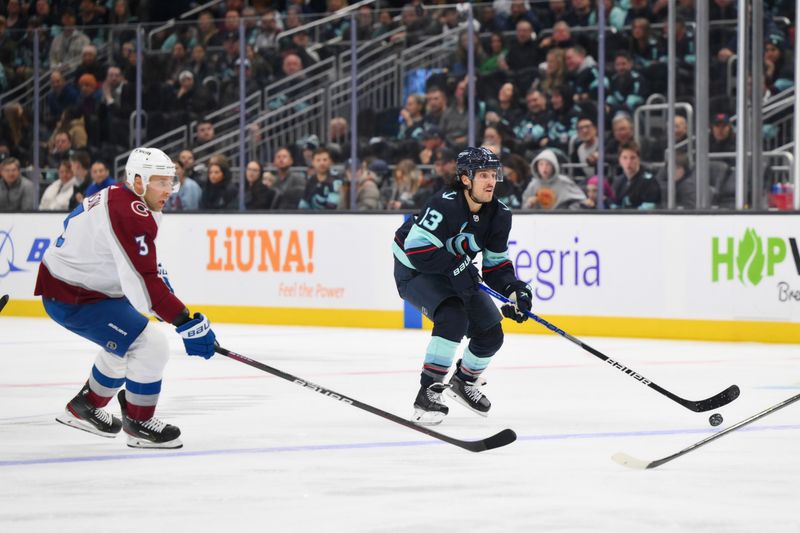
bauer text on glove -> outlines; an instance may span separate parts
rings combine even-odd
[[[207,318],[200,313],[195,313],[192,319],[177,327],[176,330],[181,336],[183,340],[187,354],[191,356],[200,356],[209,359],[215,354],[215,335]]]

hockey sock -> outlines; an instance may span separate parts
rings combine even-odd
[[[433,336],[427,348],[426,354],[420,381],[421,385],[426,387],[435,382],[443,382],[447,374],[455,356],[459,343],[445,339],[441,337]]]
[[[462,359],[457,372],[461,379],[467,381],[475,381],[480,374],[484,371],[489,364],[493,355],[499,350],[503,343],[504,335],[499,323],[477,335],[473,336],[464,352]]]
[[[127,415],[131,418],[137,420],[147,420],[153,416],[160,393],[163,371],[169,357],[169,347],[165,335],[152,324],[148,324],[133,344],[127,354],[126,389],[125,397],[128,404]]]
[[[136,382],[128,378],[126,381],[126,389],[125,398],[127,402],[127,416],[132,419],[142,421],[152,418],[154,414],[161,388],[161,380],[150,383],[142,383]]]
[[[481,357],[474,354],[470,351],[468,346],[464,351],[464,352],[461,362],[456,372],[459,378],[468,382],[474,382],[478,377],[487,367],[491,359],[491,356],[485,357]]]
[[[118,389],[124,384],[126,363],[123,357],[118,356],[104,350],[102,350],[97,356],[88,381],[89,387],[89,392],[87,395],[87,399],[90,404],[97,408],[105,407],[113,397]]]
[[[443,382],[453,361],[459,344],[466,332],[468,324],[468,317],[462,301],[456,298],[449,298],[442,302],[434,312],[432,337],[427,349],[420,382],[425,388],[435,382]]]

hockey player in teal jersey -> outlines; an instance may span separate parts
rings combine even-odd
[[[421,386],[414,402],[414,419],[418,424],[431,425],[440,423],[449,411],[441,395],[445,393],[481,416],[487,416],[491,404],[476,382],[503,343],[502,316],[489,296],[478,289],[481,276],[472,261],[480,251],[483,257],[482,278],[490,287],[507,296],[514,303],[502,307],[502,314],[519,322],[527,320],[532,303],[531,289],[526,283],[517,279],[508,252],[508,237],[511,226],[511,210],[494,197],[495,183],[502,180],[502,165],[495,154],[484,148],[467,148],[457,156],[457,174],[452,185],[438,192],[416,216],[410,218],[396,231],[393,247],[395,258],[394,274],[399,294],[434,322],[432,336],[427,349],[420,380]],[[448,383],[444,383],[464,335],[470,339]]]

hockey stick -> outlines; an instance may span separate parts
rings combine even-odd
[[[221,347],[217,346],[214,350],[220,354],[296,384],[348,405],[358,408],[440,440],[472,452],[480,452],[497,448],[507,445],[515,441],[517,436],[513,430],[507,428],[488,438],[476,441],[466,441],[447,436],[370,405],[348,397],[316,384],[292,375]]]
[[[720,431],[707,438],[700,441],[672,455],[656,460],[650,462],[641,460],[624,453],[620,452],[613,455],[611,459],[619,464],[625,466],[635,469],[652,469],[679,457],[696,449],[710,442],[768,415],[793,403],[800,400],[800,393],[764,410],[723,430]]]
[[[7,303],[9,299],[9,295],[8,296],[7,294],[0,297],[0,311],[1,313],[3,309]]]
[[[563,337],[627,375],[685,407],[695,412],[703,412],[719,408],[735,400],[741,394],[738,385],[733,385],[721,392],[704,400],[696,401],[684,399],[665,389],[618,361],[612,359],[555,326],[532,312],[526,312],[527,316],[552,331]],[[508,304],[512,303],[509,299],[481,283],[480,289],[502,302]]]

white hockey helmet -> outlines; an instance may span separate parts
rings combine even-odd
[[[177,181],[175,164],[172,161],[164,152],[156,148],[138,147],[131,152],[127,160],[125,169],[127,185],[135,192],[134,185],[134,180],[137,175],[141,177],[142,184],[146,190],[148,184],[151,176],[168,176],[173,179],[172,192],[176,194],[181,184]]]

